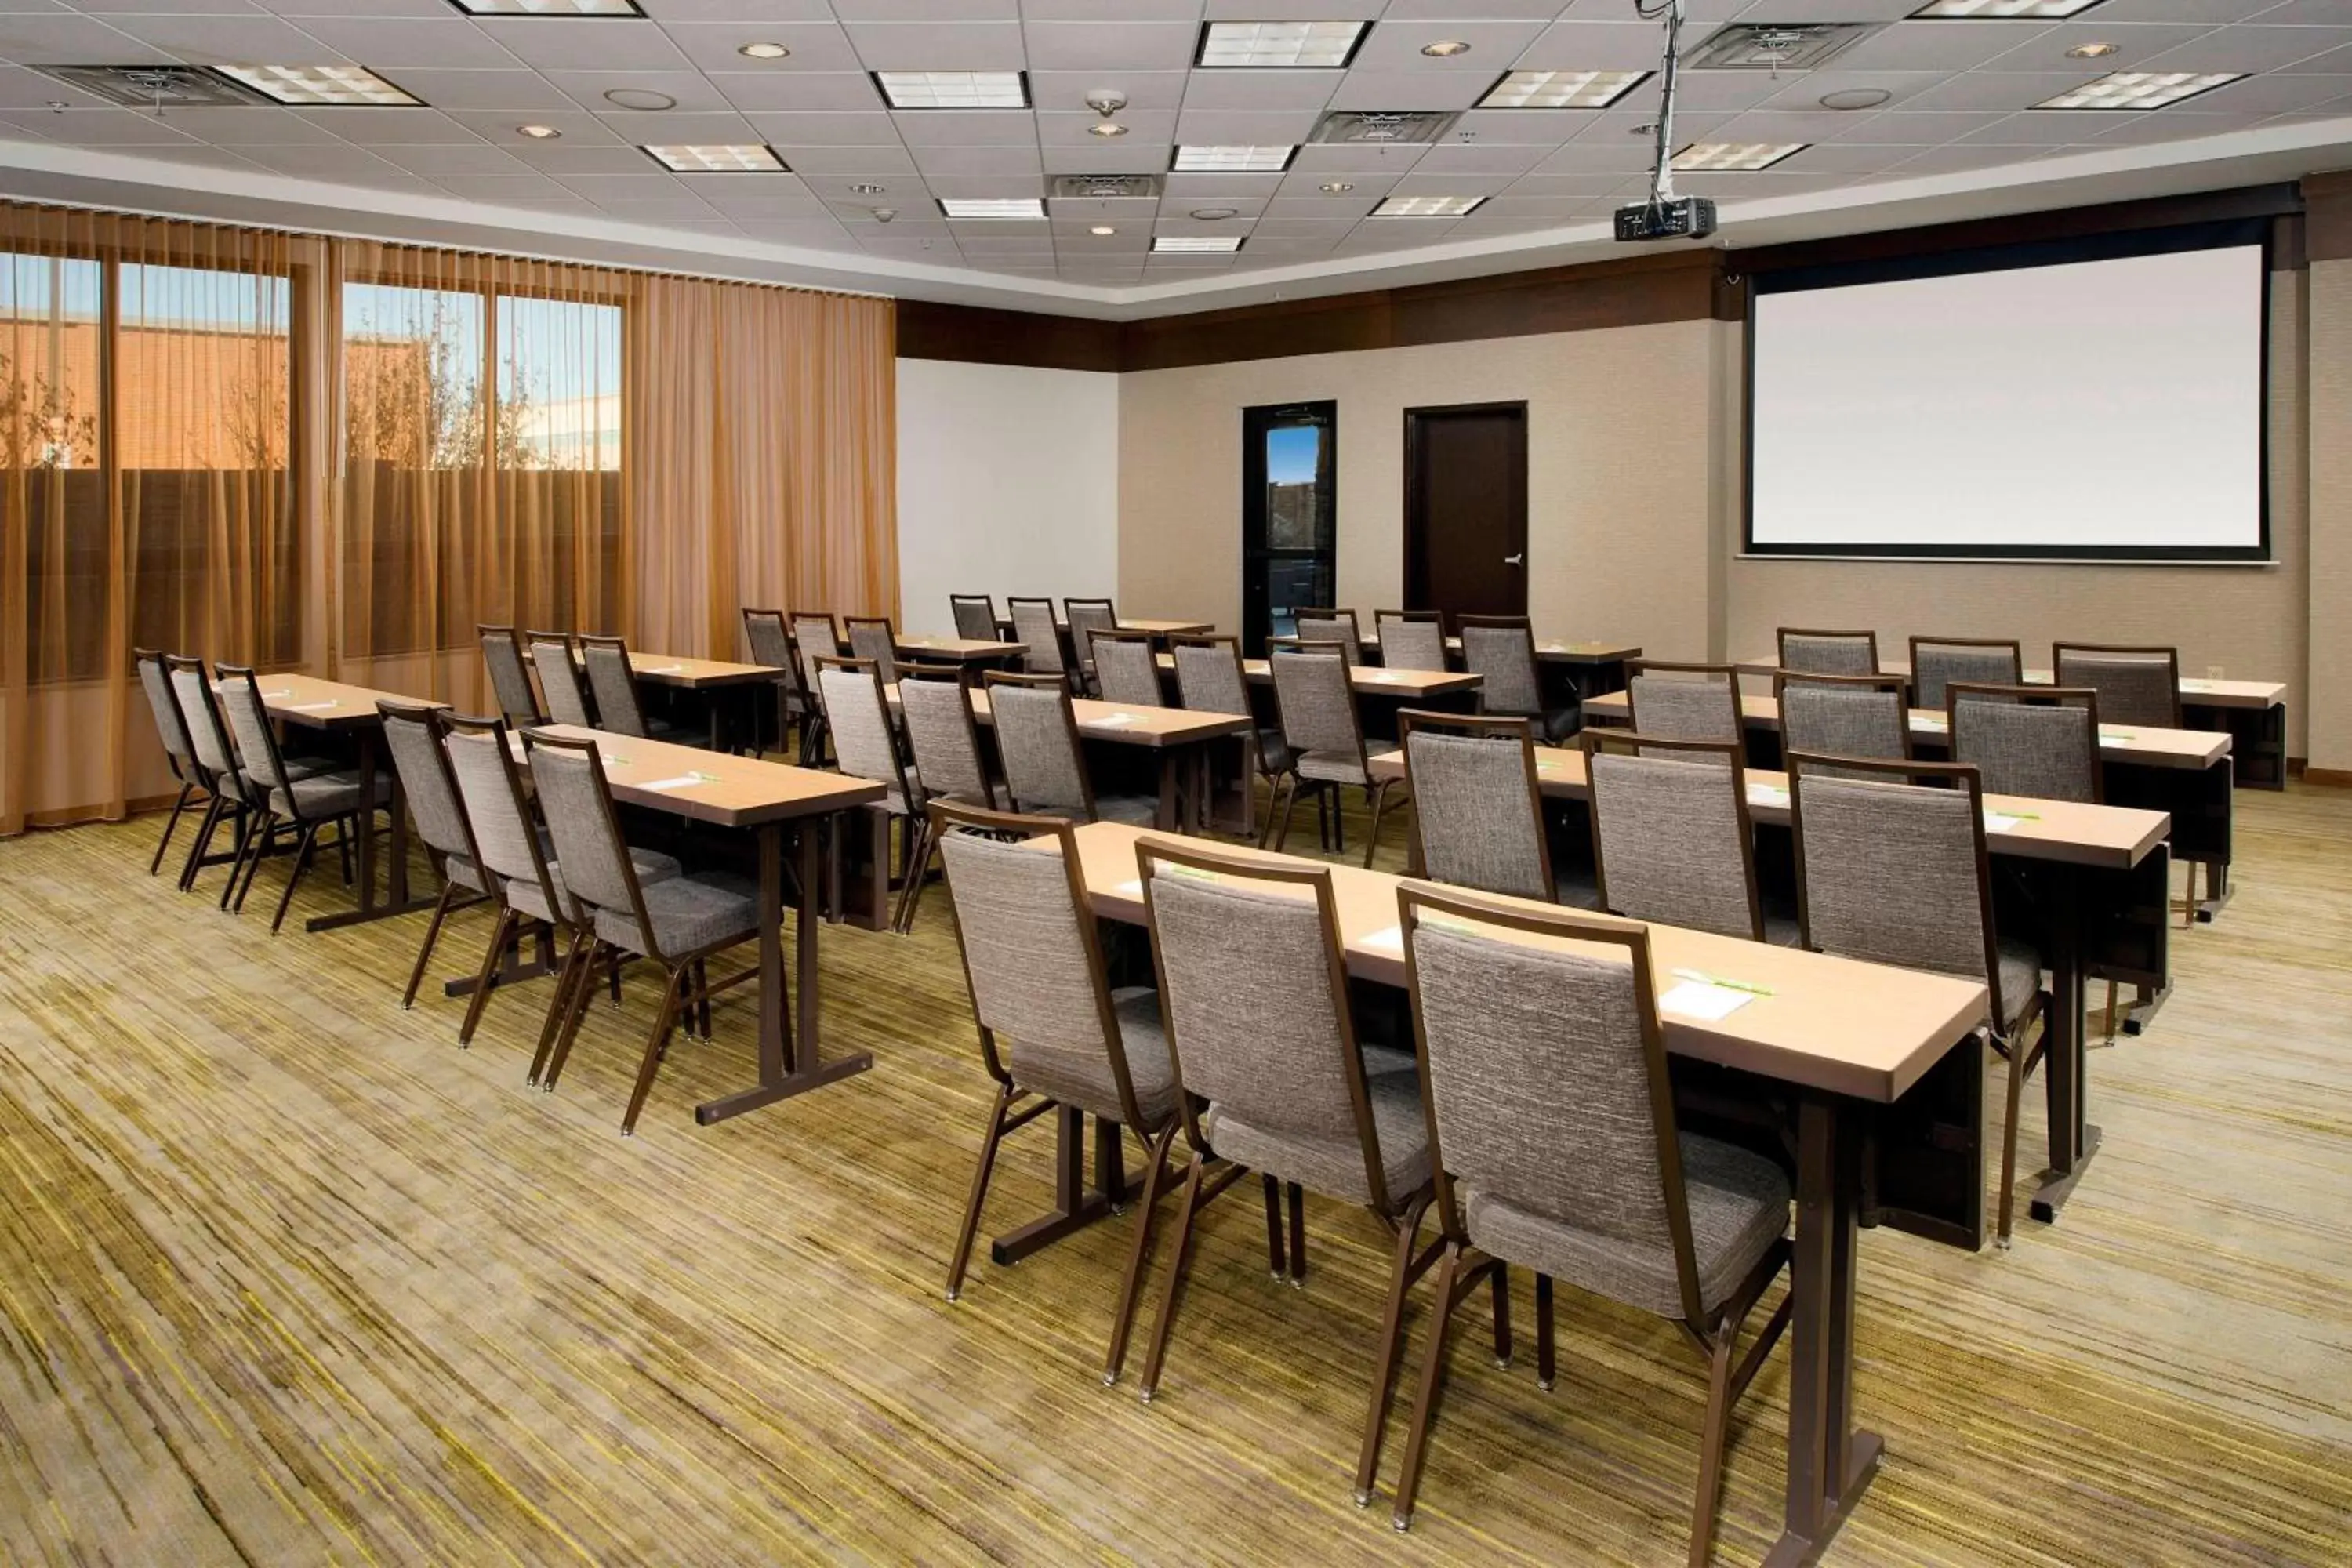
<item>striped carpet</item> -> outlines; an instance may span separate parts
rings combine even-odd
[[[258,910],[277,887],[274,863],[241,921],[143,876],[154,819],[0,843],[0,1562],[27,1563],[1024,1562],[1664,1563],[1681,1556],[1703,1395],[1698,1365],[1665,1324],[1563,1297],[1561,1377],[1554,1393],[1462,1352],[1411,1536],[1348,1500],[1386,1252],[1367,1216],[1311,1199],[1308,1289],[1269,1281],[1256,1199],[1244,1191],[1213,1210],[1157,1404],[1097,1379],[1127,1222],[1106,1224],[1012,1270],[980,1262],[959,1306],[939,1291],[985,1110],[961,973],[937,889],[913,937],[825,932],[827,1051],[871,1048],[872,1074],[717,1128],[697,1129],[688,1108],[750,1079],[749,994],[720,1006],[717,1045],[679,1044],[634,1140],[615,1131],[649,1005],[640,981],[623,1016],[595,1011],[558,1096],[521,1085],[541,997],[501,994],[470,1052],[455,1046],[456,1003],[395,1004],[422,919],[308,937],[298,921],[345,897],[321,875],[275,942]],[[2147,1036],[2094,1054],[2092,1096],[2106,1147],[2057,1228],[2024,1224],[2014,1253],[1968,1256],[1886,1232],[1864,1241],[1857,1405],[1889,1445],[1885,1473],[1827,1560],[1846,1564],[2346,1563],[2352,1538],[2352,794],[2240,795],[2240,894],[2221,922],[2179,941],[2177,993]],[[1755,1562],[1778,1528],[1786,1355],[1760,1376],[1732,1448],[1717,1560]],[[986,1228],[1005,1230],[1045,1206],[1050,1133],[1042,1122],[1007,1149]],[[469,965],[487,922],[459,917],[443,971]]]

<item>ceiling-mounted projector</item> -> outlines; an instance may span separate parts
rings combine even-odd
[[[1639,203],[1618,208],[1614,214],[1616,240],[1622,241],[1648,241],[1705,237],[1715,233],[1717,224],[1714,201],[1704,197],[1684,197],[1666,201]]]

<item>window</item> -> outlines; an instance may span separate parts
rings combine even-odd
[[[26,554],[27,679],[36,683],[91,677],[102,668],[108,589],[108,513],[100,432],[102,273],[97,261],[24,254],[0,255],[0,464],[1,535],[20,531]]]
[[[1336,569],[1336,403],[1325,403],[1244,409],[1244,640],[1248,655],[1263,655],[1268,637],[1293,635],[1297,606],[1329,606],[1334,601]]]

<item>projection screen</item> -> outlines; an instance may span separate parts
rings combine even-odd
[[[2081,257],[2084,246],[2040,246],[1902,263],[1812,268],[1756,278],[1749,320],[1748,549],[1753,553],[1969,558],[2260,560],[2268,558],[2264,466],[2266,251],[2258,233],[2231,225],[2228,240],[2169,230],[2152,253]]]

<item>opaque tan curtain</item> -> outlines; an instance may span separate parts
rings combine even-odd
[[[646,456],[631,468],[635,643],[665,651],[719,658],[739,657],[742,605],[897,615],[895,496],[895,309],[888,300],[652,276],[642,280],[629,355],[634,448]]]

